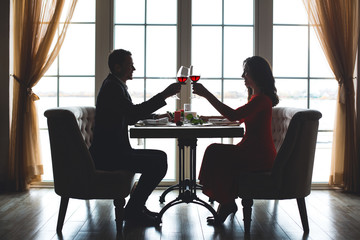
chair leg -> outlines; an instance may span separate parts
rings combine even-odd
[[[57,233],[61,233],[64,222],[67,209],[69,200],[69,198],[65,197],[61,197],[60,207],[59,212],[58,218],[57,227],[56,229]]]
[[[309,228],[307,212],[306,208],[305,199],[306,198],[297,198],[297,202],[300,215],[303,228],[304,232],[307,233],[309,232]]]
[[[122,231],[124,216],[124,212],[125,200],[124,198],[122,199],[115,199],[114,202],[115,210],[115,214],[116,228],[118,233]]]
[[[251,218],[252,213],[253,199],[242,199],[243,213],[243,218],[244,216],[243,222],[244,220],[244,226],[245,234],[249,234],[250,233],[251,221],[252,221]]]

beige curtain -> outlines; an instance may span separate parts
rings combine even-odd
[[[303,0],[308,12],[311,24],[313,24],[318,37],[329,64],[339,84],[337,108],[334,131],[333,144],[332,164],[330,180],[330,184],[342,185],[346,191],[359,192],[359,165],[357,155],[356,120],[354,86],[354,76],[353,78],[359,35],[359,25],[358,21],[359,15],[359,0]]]
[[[32,91],[32,87],[35,86],[53,62],[57,55],[63,42],[66,32],[68,26],[78,0],[71,0],[66,19],[61,28],[59,26],[60,17],[64,6],[65,0],[12,0],[13,2],[13,59],[13,75],[14,80],[13,89],[13,102],[9,152],[8,171],[7,181],[9,190],[21,191],[27,189],[31,181],[39,177],[43,172],[40,153],[38,121],[36,107],[34,101],[39,99]]]
[[[355,106],[356,112],[356,116],[357,132],[357,154],[359,166],[358,171],[360,174],[360,110],[359,112],[360,108],[360,47],[359,49],[360,43],[360,31],[359,34],[358,42],[357,61],[357,66],[355,71],[357,72],[357,77],[355,82],[356,86],[356,108]],[[360,18],[359,16],[358,21],[359,27],[360,25]],[[360,13],[360,2],[359,4],[359,15]],[[357,178],[360,179],[360,176]]]

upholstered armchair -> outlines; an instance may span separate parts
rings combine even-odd
[[[272,132],[277,154],[272,171],[266,172],[242,173],[239,179],[239,187],[238,196],[242,199],[245,234],[250,233],[251,218],[253,199],[273,199],[277,200],[286,199],[296,199],[298,206],[304,232],[309,232],[308,220],[305,201],[305,197],[310,195],[315,151],[319,120],[322,116],[319,111],[293,108],[279,108],[273,108],[272,119]]]
[[[114,199],[116,223],[118,232],[122,227],[123,221],[123,211],[125,203],[125,199],[129,194],[134,184],[134,174],[127,171],[104,171],[96,170],[91,156],[88,150],[92,139],[95,114],[95,107],[69,107],[67,108],[56,108],[47,110],[44,114],[47,118],[50,141],[55,191],[61,198],[57,227],[57,232],[60,233],[63,226],[69,199],[70,198],[82,199],[86,200],[91,199]]]

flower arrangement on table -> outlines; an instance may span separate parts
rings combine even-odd
[[[203,118],[202,120],[198,115],[195,116],[191,113],[186,114],[186,117],[184,111],[181,111],[181,116],[182,118],[187,120],[190,124],[195,125],[202,125],[204,122]],[[175,112],[167,112],[170,117],[172,122],[174,122],[177,126],[181,126],[185,123],[184,122],[180,120],[176,120],[175,122]]]

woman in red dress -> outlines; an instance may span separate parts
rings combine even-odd
[[[244,70],[242,77],[245,79],[245,85],[248,89],[248,103],[234,110],[221,102],[200,83],[193,84],[193,93],[205,97],[221,115],[231,121],[237,121],[244,122],[246,131],[240,143],[236,145],[228,144],[212,144],[206,149],[199,175],[200,184],[203,186],[203,192],[212,199],[220,203],[217,212],[219,216],[215,219],[209,216],[208,220],[209,224],[216,224],[223,223],[228,216],[238,210],[235,201],[237,197],[237,176],[239,172],[250,171],[266,171],[271,169],[276,155],[275,147],[272,138],[271,127],[272,107],[278,104],[279,100],[272,71],[270,66],[264,58],[257,56],[253,56],[245,60],[243,64]]]

